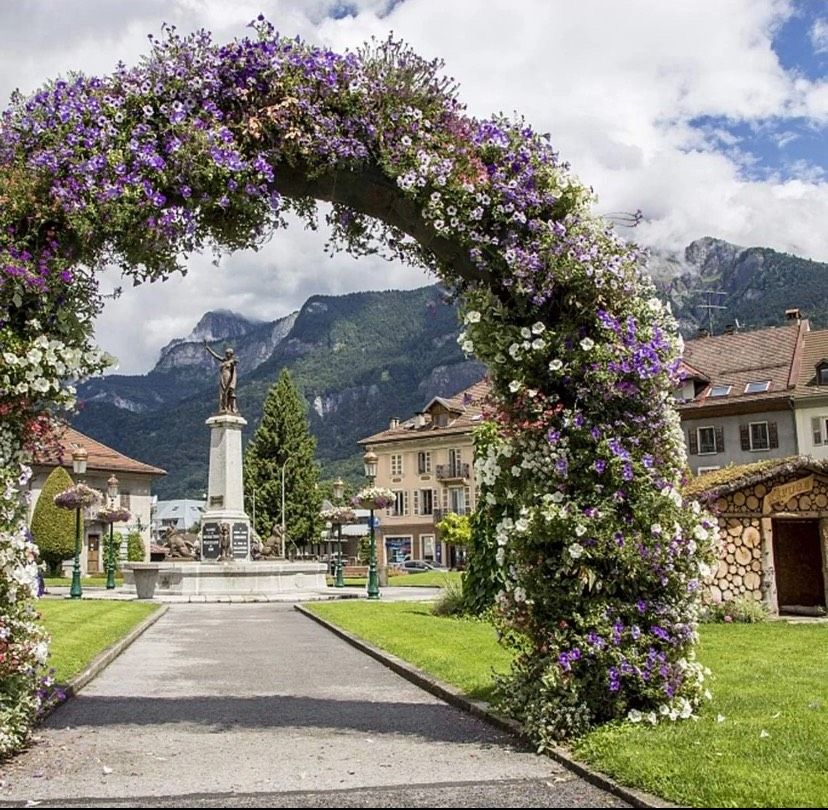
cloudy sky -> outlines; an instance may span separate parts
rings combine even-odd
[[[706,234],[747,246],[763,245],[828,262],[828,79],[828,3],[821,0],[395,0],[0,0],[0,101],[5,105],[12,90],[33,91],[45,80],[74,69],[103,75],[120,60],[132,64],[146,49],[146,37],[167,21],[184,31],[207,27],[219,42],[245,34],[247,23],[262,11],[283,33],[343,50],[392,31],[427,57],[442,57],[472,115],[520,112],[541,131],[550,131],[554,145],[582,179],[598,192],[600,212],[643,210],[645,219],[634,238],[648,245],[675,250]],[[216,270],[206,258],[193,257],[187,277],[132,289],[108,305],[97,325],[98,343],[119,358],[121,373],[146,372],[167,340],[187,333],[206,309],[225,308],[267,320],[297,309],[311,294],[419,286],[430,281],[421,272],[377,261],[324,256],[324,233],[308,233],[298,227],[282,233],[264,252],[227,256]],[[104,279],[105,291],[120,283],[115,270]]]

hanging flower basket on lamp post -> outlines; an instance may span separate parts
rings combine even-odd
[[[352,500],[352,505],[365,509],[384,509],[394,505],[396,502],[396,495],[392,490],[379,487],[367,487],[358,492]]]
[[[131,519],[131,513],[126,509],[122,507],[108,507],[98,511],[96,519],[105,524],[109,524],[109,542],[107,552],[107,560],[106,564],[107,574],[107,580],[106,587],[109,591],[115,588],[115,570],[114,533],[114,523],[126,522]]]
[[[78,483],[68,488],[54,497],[54,504],[60,508],[74,509],[76,514],[76,536],[72,580],[70,591],[70,598],[82,598],[82,591],[80,573],[80,556],[82,543],[81,532],[81,510],[90,508],[102,500],[102,496],[100,492],[82,483]],[[87,453],[84,448],[78,446],[73,453],[73,470],[78,477],[86,473]]]

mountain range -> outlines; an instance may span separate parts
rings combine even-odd
[[[306,402],[324,478],[340,475],[357,484],[361,467],[356,441],[387,426],[390,417],[409,417],[435,395],[449,396],[477,381],[485,371],[483,364],[465,358],[456,342],[459,329],[456,307],[438,285],[407,291],[362,292],[339,296],[313,296],[297,311],[274,321],[260,322],[222,309],[206,313],[187,336],[174,339],[162,349],[156,366],[146,375],[112,375],[87,381],[79,389],[82,406],[73,423],[80,430],[132,456],[167,469],[168,475],[154,486],[159,497],[200,497],[206,487],[208,435],[204,422],[217,406],[217,368],[204,347],[204,341],[220,354],[229,342],[239,357],[238,403],[248,422],[244,437],[248,439],[257,425],[266,393],[284,366],[289,368]],[[705,236],[679,252],[652,252],[648,268],[661,295],[671,303],[685,337],[693,337],[701,327],[720,332],[728,323],[746,329],[782,323],[786,308],[799,307],[816,327],[828,326],[828,265],[760,247],[745,248]]]

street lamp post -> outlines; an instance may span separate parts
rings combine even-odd
[[[289,455],[282,464],[281,473],[281,515],[282,537],[281,541],[282,547],[281,551],[283,560],[286,558],[286,522],[285,499],[285,472],[287,464],[293,459],[293,455]]]
[[[70,591],[70,598],[75,599],[82,598],[81,576],[80,569],[80,558],[82,542],[81,533],[81,507],[76,506],[75,547],[72,580]],[[86,474],[88,453],[83,446],[77,445],[72,454],[73,468],[76,478],[76,484],[80,482],[80,477]]]
[[[377,565],[376,546],[373,501],[370,507],[370,538],[369,567],[367,597],[370,601],[380,599]],[[369,450],[365,454],[363,458],[365,475],[368,480],[369,486],[373,486],[377,474],[378,458],[376,454]]]
[[[338,542],[338,555],[336,569],[335,587],[340,588],[345,587],[342,557],[342,525],[339,521],[337,524]],[[344,492],[344,483],[341,478],[337,478],[332,487],[333,495],[336,505],[341,505]]]
[[[106,567],[107,571],[107,576],[106,589],[111,590],[116,587],[115,580],[115,567],[114,521],[110,521],[110,529],[109,544]],[[114,510],[118,494],[118,479],[113,473],[107,481],[107,491],[110,508]]]

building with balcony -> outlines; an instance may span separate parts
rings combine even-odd
[[[379,513],[377,544],[379,565],[401,562],[407,557],[428,560],[452,567],[462,562],[462,551],[451,547],[440,538],[436,526],[447,512],[469,516],[475,507],[476,494],[473,464],[472,429],[482,421],[482,404],[490,388],[484,380],[449,398],[435,397],[419,412],[407,420],[392,419],[388,429],[359,441],[365,451],[372,450],[378,457],[377,486],[391,489],[396,495],[396,505]]]

